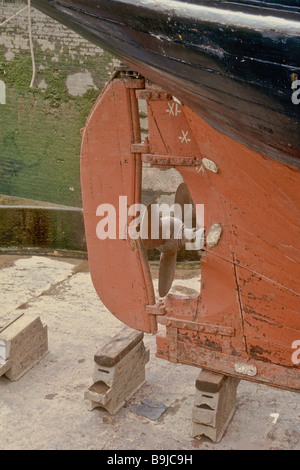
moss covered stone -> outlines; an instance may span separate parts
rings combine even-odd
[[[0,193],[10,195],[74,206],[81,206],[81,200],[79,160],[81,139],[80,130],[84,125],[89,112],[101,89],[109,78],[113,70],[112,58],[106,53],[98,57],[89,57],[81,64],[67,54],[60,55],[55,62],[48,60],[41,51],[36,51],[36,61],[37,71],[34,88],[29,88],[32,72],[30,56],[25,52],[9,61],[5,59],[4,50],[0,55],[0,79],[6,83],[6,104],[0,107]],[[81,70],[90,70],[95,84],[94,89],[89,89],[81,96],[71,96],[66,85],[67,77]]]

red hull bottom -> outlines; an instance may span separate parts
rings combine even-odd
[[[101,94],[90,115],[83,133],[81,166],[84,213],[91,274],[98,295],[110,311],[128,326],[147,332],[155,332],[157,321],[166,326],[166,336],[157,336],[157,355],[170,361],[184,363],[230,375],[295,391],[300,391],[300,370],[296,348],[300,349],[300,280],[299,271],[300,171],[272,160],[265,158],[213,129],[188,108],[173,101],[172,96],[145,86],[144,79],[114,78]],[[142,160],[160,168],[176,167],[181,174],[191,193],[194,204],[204,204],[206,230],[216,223],[222,226],[222,237],[215,247],[207,247],[201,261],[201,287],[198,295],[191,297],[179,297],[169,293],[162,302],[155,304],[154,290],[146,257],[139,240],[111,239],[99,240],[95,231],[100,218],[96,214],[99,204],[112,204],[118,208],[118,196],[128,196],[128,206],[141,201]],[[147,100],[149,125],[149,142],[141,143],[138,115],[137,98]],[[211,170],[210,165],[203,165],[203,158],[213,163],[217,172]]]

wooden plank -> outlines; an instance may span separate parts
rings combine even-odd
[[[138,367],[139,358],[143,357],[145,353],[145,347],[143,341],[141,341],[130,351],[118,362],[114,366],[110,367],[106,367],[102,365],[99,366],[96,362],[94,365],[94,369],[93,378],[94,382],[103,381],[107,385],[111,387],[120,380],[126,370],[128,371],[132,363],[135,364],[135,367]]]
[[[2,364],[0,362],[0,377],[6,373],[11,367],[12,366],[12,362],[10,361],[6,361],[6,362]]]
[[[145,369],[140,369],[142,370],[137,371],[134,376],[130,377],[130,381],[126,383],[124,388],[114,391],[114,395],[108,402],[107,396],[100,394],[94,392],[92,388],[85,392],[85,398],[90,400],[90,409],[92,410],[95,408],[99,407],[103,408],[111,414],[116,414],[124,405],[145,383]]]
[[[126,401],[130,399],[133,394],[145,383],[145,366],[149,359],[149,350],[145,350],[144,347],[141,353],[141,349],[138,345],[134,355],[130,353],[130,357],[123,362],[123,367],[116,376],[116,379],[111,387],[102,381],[95,382],[85,393],[85,398],[91,401],[91,409],[99,406],[105,408],[109,413],[114,414],[124,405]]]
[[[94,383],[85,393],[85,398],[90,401],[91,409],[97,407],[101,407],[107,410],[110,414],[115,414],[124,404],[145,382],[145,365],[149,361],[150,349],[146,350],[142,340],[143,334],[125,328],[115,337],[110,340],[101,351],[100,355],[102,360],[101,364],[95,362],[93,378]],[[111,368],[103,365],[103,360],[112,364]],[[108,352],[110,356],[103,355]]]
[[[224,378],[218,391],[212,394],[215,400],[215,405],[213,410],[208,407],[195,404],[192,417],[193,422],[192,433],[193,437],[205,435],[215,442],[219,442],[223,436],[232,417],[236,409],[236,393],[239,380],[235,378],[223,376]],[[199,401],[199,397],[196,396],[203,393],[196,389],[196,394],[195,401]],[[216,382],[212,375],[212,385]]]
[[[100,366],[108,367],[112,367],[116,364],[134,348],[143,338],[144,334],[140,332],[126,328],[123,328],[119,333],[112,338],[103,343],[97,352],[94,357],[95,362]]]
[[[6,376],[13,381],[17,380],[23,375],[39,360],[48,352],[47,327],[43,325],[39,316],[27,315],[24,314],[0,332],[1,353],[5,356],[3,359],[8,359],[12,366],[6,372]]]
[[[201,391],[207,391],[205,392],[215,393],[219,391],[222,385],[226,379],[225,375],[210,371],[204,370],[202,370],[196,380],[196,388]]]

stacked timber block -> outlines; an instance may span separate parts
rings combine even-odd
[[[236,407],[236,397],[237,387],[239,383],[239,379],[227,376],[206,370],[202,370],[199,375],[196,381],[196,390],[192,418],[193,421],[192,432],[193,437],[198,437],[203,435],[209,438],[214,442],[219,442],[222,438],[230,421],[234,414]]]
[[[21,377],[39,361],[48,351],[48,342],[47,327],[43,325],[39,316],[22,314],[0,329],[0,376],[4,375],[12,381],[16,381]]]
[[[144,334],[125,327],[118,334],[103,344],[94,357],[94,363],[93,384],[85,393],[84,398],[90,401],[90,409],[92,410],[97,407],[103,408],[111,414],[115,414],[133,395],[145,382],[145,368],[146,364],[149,360],[149,349],[146,350],[143,341]]]

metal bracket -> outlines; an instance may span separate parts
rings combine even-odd
[[[163,301],[158,301],[156,304],[152,305],[147,305],[146,307],[146,311],[149,315],[162,316],[166,315],[167,311],[166,310],[165,305]]]
[[[133,143],[131,146],[131,153],[136,154],[138,154],[149,153],[150,151],[149,141],[145,141],[141,143]]]
[[[225,336],[235,336],[235,330],[233,327],[201,323],[173,318],[168,317],[164,317],[159,319],[159,323],[166,326],[170,328],[182,329],[201,332],[202,333],[218,335]]]
[[[157,318],[157,322],[167,327],[167,337],[169,341],[168,355],[168,359],[170,362],[177,363],[178,361],[178,334],[179,330],[186,330],[193,331],[205,334],[214,335],[225,336],[224,341],[225,345],[235,334],[235,330],[233,327],[202,323],[174,318],[167,316],[162,316]]]
[[[173,98],[171,94],[163,92],[152,91],[148,90],[138,90],[137,89],[136,94],[137,99],[145,100],[150,101],[148,100],[162,101],[160,100],[169,101],[173,99]]]
[[[170,167],[175,166],[185,166],[189,167],[194,166],[198,166],[202,164],[202,160],[194,157],[189,157],[164,155],[160,155],[148,154],[146,153],[142,155],[142,162],[150,164],[154,166],[166,166]]]

